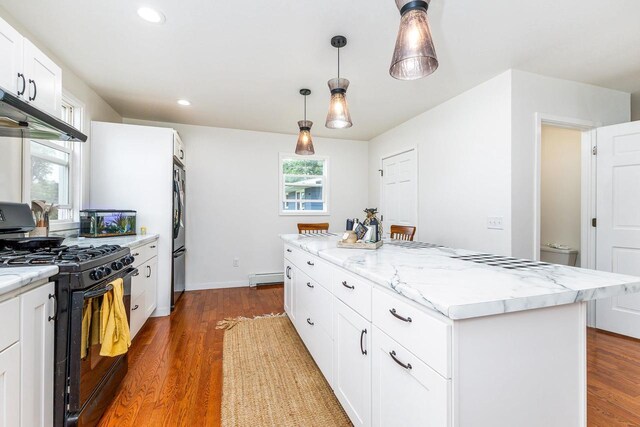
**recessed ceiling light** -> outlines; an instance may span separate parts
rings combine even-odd
[[[178,104],[182,106],[190,106],[191,104],[191,102],[185,99],[181,99],[177,101]]]
[[[165,17],[163,13],[157,10],[147,7],[140,7],[137,12],[140,18],[146,21],[151,23],[160,24],[165,22]]]

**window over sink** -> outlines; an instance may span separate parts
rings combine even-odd
[[[60,229],[72,228],[74,222],[78,221],[80,201],[81,159],[81,143],[52,140],[24,140],[24,154],[23,201],[30,204],[31,200],[43,200],[47,203],[54,203],[59,208],[50,217],[51,229]],[[83,109],[82,104],[66,94],[62,100],[61,119],[72,126],[82,130]]]
[[[299,156],[291,154],[280,154],[280,164],[279,209],[281,215],[328,215],[328,193],[329,189],[328,180],[328,158],[320,156]]]

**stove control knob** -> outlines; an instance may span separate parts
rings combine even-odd
[[[112,272],[111,268],[107,267],[103,267],[103,271],[105,275],[106,276],[110,275]]]
[[[122,262],[120,261],[115,261],[111,264],[111,268],[116,271],[121,270],[124,266]]]
[[[94,269],[89,275],[92,280],[99,280],[103,278],[104,276],[104,272],[99,269]]]
[[[134,262],[134,258],[132,256],[128,255],[129,256],[125,256],[121,261],[125,266],[128,265],[132,264]]]

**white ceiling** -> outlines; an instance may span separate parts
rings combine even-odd
[[[640,0],[528,0],[433,0],[429,11],[440,67],[433,76],[414,82],[396,81],[387,74],[400,17],[393,0],[178,0],[56,0],[0,0],[0,4],[125,117],[264,131],[297,133],[296,121],[302,118],[302,98],[297,91],[304,86],[313,90],[308,100],[308,117],[315,122],[313,135],[367,140],[511,67],[631,92],[640,91]],[[354,126],[347,130],[330,130],[323,127],[329,98],[326,81],[336,75],[336,52],[329,42],[336,33],[348,36],[348,45],[342,51],[342,75],[351,80],[348,96]],[[162,10],[167,18],[163,26],[142,22],[136,15],[137,6],[146,5]],[[190,99],[192,106],[186,108],[175,105],[178,98]]]

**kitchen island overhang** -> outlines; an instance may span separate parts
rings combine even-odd
[[[285,309],[354,424],[385,425],[393,418],[407,423],[450,426],[586,426],[586,301],[640,291],[640,278],[580,269],[429,245],[386,242],[378,251],[336,248],[337,237],[282,235],[285,246]],[[370,396],[346,396],[345,376],[361,371],[363,383],[370,383]],[[353,334],[353,344],[343,345],[348,332],[340,330],[344,313],[360,317],[362,330],[368,329],[368,334]],[[318,313],[331,312],[330,332],[314,336]],[[332,362],[325,361],[316,339],[331,348]],[[328,291],[332,299],[304,296],[319,289]],[[383,395],[386,389],[396,390],[392,406]],[[351,365],[345,374],[344,364],[355,359],[369,367]],[[406,369],[393,360],[397,355],[414,369]],[[420,377],[417,365],[432,373],[432,377]],[[354,408],[352,402],[364,402],[369,399],[370,407]],[[358,357],[349,353],[368,348],[368,352]],[[473,262],[483,258],[491,258],[490,262]]]

